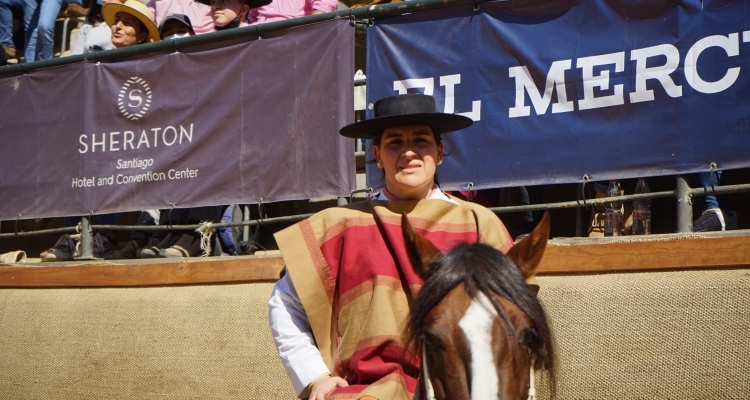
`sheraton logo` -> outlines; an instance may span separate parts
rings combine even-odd
[[[117,104],[120,111],[127,119],[135,121],[143,117],[149,109],[152,101],[152,92],[148,84],[144,79],[137,77],[132,77],[125,82],[119,93]]]

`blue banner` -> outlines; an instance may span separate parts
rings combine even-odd
[[[494,2],[436,10],[375,21],[367,36],[367,103],[388,95],[414,92],[435,95],[439,109],[472,117],[474,125],[468,129],[445,136],[447,157],[438,172],[443,189],[465,189],[470,182],[477,188],[582,182],[585,175],[594,181],[706,171],[714,161],[720,169],[750,168],[750,8],[747,1],[697,0],[679,1],[585,0],[573,5],[567,2],[546,2],[544,7],[518,8],[525,2]],[[382,187],[381,175],[368,164],[368,186]]]

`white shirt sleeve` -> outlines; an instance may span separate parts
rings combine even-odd
[[[274,341],[283,365],[294,387],[297,397],[314,380],[322,375],[330,373],[315,343],[309,321],[288,272],[274,285],[269,304],[269,322]]]

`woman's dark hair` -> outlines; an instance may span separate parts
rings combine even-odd
[[[104,21],[101,11],[103,6],[96,1],[94,1],[92,5],[86,18],[87,22],[91,25],[96,25]]]
[[[139,19],[138,20],[138,21],[140,25],[141,32],[145,32],[147,36],[146,35],[146,39],[142,42],[139,42],[139,44],[147,42],[150,36],[150,33],[148,29],[144,23]]]
[[[373,139],[370,144],[370,153],[374,155],[373,149],[374,145],[380,147],[381,140],[383,135],[382,133]],[[442,135],[438,133],[432,133],[438,146],[442,143]],[[434,178],[434,183],[439,186],[438,176],[438,172],[436,170]],[[380,181],[384,181],[385,177],[385,171],[380,169],[381,176]],[[367,164],[375,164],[377,160],[373,159],[364,161]]]

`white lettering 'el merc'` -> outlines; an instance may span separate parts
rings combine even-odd
[[[126,130],[122,132],[118,131],[103,133],[83,134],[79,136],[79,147],[78,151],[82,154],[100,152],[116,152],[132,150],[137,150],[143,148],[156,148],[161,144],[168,147],[192,142],[193,138],[193,125],[192,123],[187,127],[180,125],[178,127],[168,126],[163,128],[159,127],[147,129],[142,129],[140,133],[132,131]]]
[[[492,346],[492,329],[493,323],[498,314],[488,298],[482,293],[478,293],[472,301],[458,325],[464,333],[470,346],[471,358],[471,399],[498,399],[499,381]]]
[[[470,118],[475,122],[481,120],[481,100],[471,100],[471,111],[463,112],[455,112],[456,105],[455,87],[461,83],[461,74],[451,74],[453,75],[439,76],[439,85],[444,88],[445,98],[444,113],[461,115]],[[393,81],[393,90],[400,94],[407,94],[409,89],[422,89],[423,94],[433,96],[435,85],[435,79],[431,77],[429,78],[416,78]]]
[[[568,101],[566,86],[566,71],[571,70],[572,59],[553,61],[547,74],[543,92],[539,90],[526,65],[509,67],[509,77],[515,79],[515,105],[509,108],[509,118],[531,116],[531,109],[525,104],[527,96],[531,102],[537,115],[546,114],[555,92],[558,101],[552,104],[552,113],[574,111],[574,101]],[[582,84],[582,98],[577,100],[578,109],[582,110],[625,105],[624,84],[610,85],[610,73],[625,73],[625,61],[626,51],[578,58],[575,63],[579,76],[574,80]],[[650,80],[659,83],[668,97],[675,98],[683,96],[682,86],[676,84],[672,76],[678,69],[680,60],[679,50],[673,44],[662,44],[653,46],[630,50],[630,60],[635,62],[635,89],[629,95],[630,103],[637,103],[655,100],[654,91],[647,88],[646,82]],[[698,70],[699,57],[706,50],[713,47],[723,50],[727,58],[740,56],[740,40],[738,32],[725,35],[712,35],[698,40],[690,47],[685,56],[683,72],[687,83],[699,93],[712,94],[721,92],[731,87],[738,80],[741,67],[728,67],[725,73],[719,80],[707,81],[700,76]],[[750,31],[742,31],[742,42],[750,42]],[[653,65],[661,59],[666,60],[660,65]],[[714,62],[714,65],[725,65],[727,62]],[[650,67],[647,67],[649,59],[653,60]]]

